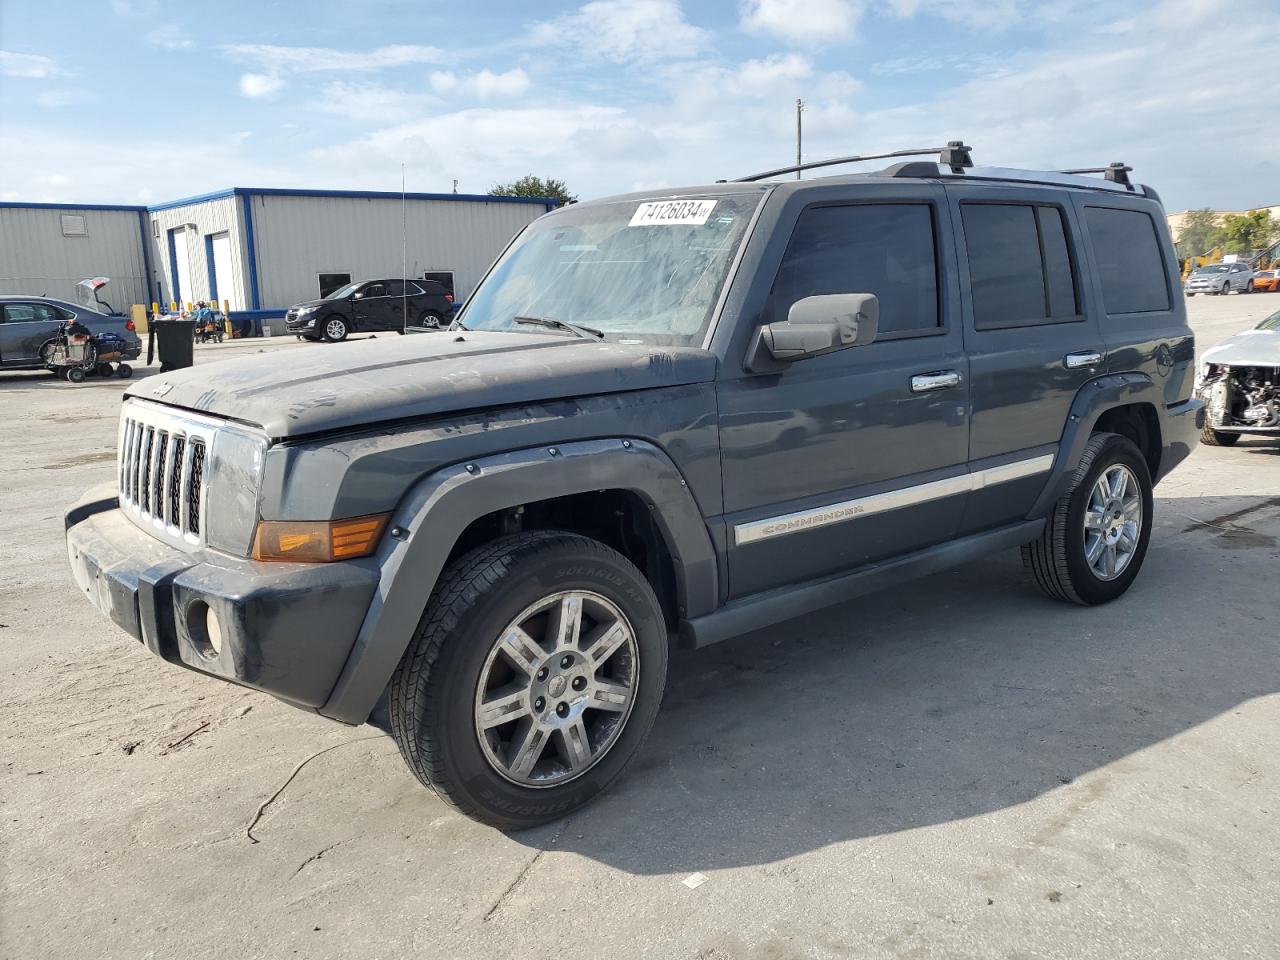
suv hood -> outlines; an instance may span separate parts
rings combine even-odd
[[[458,331],[368,340],[337,345],[289,348],[165,374],[138,382],[125,395],[223,417],[262,428],[272,440],[373,425],[390,421],[539,401],[675,386],[712,380],[716,369],[715,355],[703,349],[603,342],[546,334]]]
[[[298,303],[289,308],[291,310],[297,310],[312,309],[320,307],[326,304],[331,304],[346,303],[345,299],[339,300],[329,300],[320,299],[316,300],[308,301]]]

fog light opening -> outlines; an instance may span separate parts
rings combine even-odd
[[[197,600],[189,604],[186,612],[187,632],[198,653],[203,657],[210,660],[217,659],[221,652],[223,640],[221,624],[214,609],[203,601]]]

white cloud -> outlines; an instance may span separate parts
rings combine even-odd
[[[37,176],[32,178],[31,183],[42,186],[63,186],[72,182],[70,177],[63,174],[54,173]]]
[[[532,83],[524,69],[515,68],[503,73],[495,73],[487,69],[469,75],[461,76],[451,71],[435,72],[430,75],[431,86],[438,94],[468,95],[480,98],[503,97],[518,97],[526,93]]]
[[[252,73],[244,73],[239,80],[239,90],[244,97],[257,98],[269,97],[277,93],[286,85],[284,80],[278,76],[268,74]]]
[[[852,38],[864,11],[864,3],[859,0],[747,0],[742,9],[741,23],[744,29],[753,32],[773,34],[789,42],[805,45],[824,45]]]
[[[444,51],[436,47],[417,45],[389,45],[366,51],[354,51],[333,49],[260,44],[234,44],[221,47],[224,53],[233,59],[257,63],[262,71],[274,74],[285,72],[369,72],[400,66],[437,62],[444,59]]]
[[[61,73],[57,63],[47,56],[4,51],[0,51],[0,75],[18,78],[39,79],[55,76]]]
[[[609,60],[646,62],[694,56],[710,45],[710,36],[706,31],[687,22],[678,0],[593,0],[572,13],[535,24],[530,35],[536,44],[559,45]]]
[[[176,24],[167,24],[156,28],[146,35],[146,41],[153,46],[172,51],[188,49],[193,47],[194,43],[184,28]]]
[[[333,81],[324,86],[318,99],[311,105],[320,111],[364,122],[404,122],[423,112],[438,100],[428,94],[418,94],[371,83],[357,83],[342,81]],[[285,127],[296,127],[296,124],[286,124]]]

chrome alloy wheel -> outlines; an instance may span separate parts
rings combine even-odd
[[[546,596],[520,613],[499,636],[482,668],[474,699],[475,730],[486,759],[498,773],[515,784],[531,787],[555,787],[578,777],[600,760],[617,741],[634,704],[639,678],[638,648],[633,628],[621,610],[607,598],[593,592],[565,591]]]
[[[327,322],[325,330],[327,336],[333,340],[340,340],[346,335],[347,329],[344,322],[338,319],[332,319]]]
[[[1094,483],[1084,515],[1084,534],[1086,559],[1094,575],[1103,580],[1113,580],[1124,572],[1136,552],[1141,534],[1143,521],[1142,495],[1137,479],[1130,467],[1117,463],[1104,471]]]

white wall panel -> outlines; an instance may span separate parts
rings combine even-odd
[[[0,207],[0,293],[45,295],[75,302],[75,285],[80,280],[96,276],[111,277],[112,284],[101,292],[104,299],[119,311],[127,311],[130,304],[147,302],[141,218],[137,210],[107,210],[82,208]],[[66,237],[62,231],[62,216],[84,217],[84,236]]]
[[[251,196],[262,308],[280,308],[318,297],[318,273],[350,273],[353,279],[400,277],[402,266],[401,200],[397,198],[255,195]],[[409,199],[405,206],[408,275],[419,276],[425,271],[454,271],[456,296],[467,298],[489,266],[519,229],[547,211],[539,204],[490,201]]]

